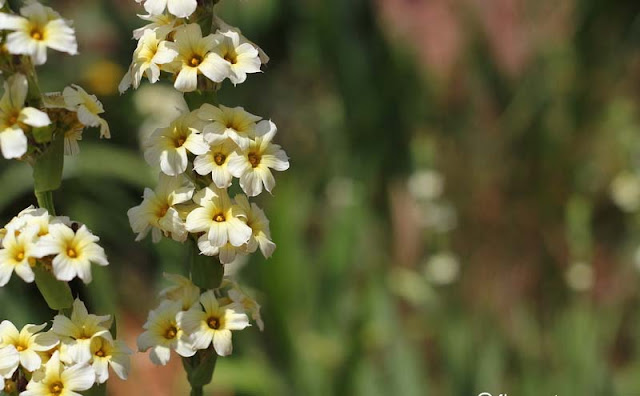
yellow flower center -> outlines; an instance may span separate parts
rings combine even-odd
[[[248,159],[253,168],[256,168],[260,163],[261,158],[257,153],[251,152],[248,155]]]
[[[219,166],[223,165],[226,159],[226,155],[225,155],[222,153],[219,152],[214,154],[214,159],[215,163]]]
[[[181,136],[174,139],[174,144],[175,148],[179,148],[183,146],[186,141],[186,138]]]
[[[35,28],[31,30],[30,34],[33,39],[38,41],[42,40],[44,36],[42,32],[39,28]]]
[[[164,335],[164,337],[168,340],[174,339],[177,335],[178,330],[177,329],[175,326],[170,326],[166,331]]]
[[[224,222],[226,219],[223,213],[217,213],[213,218],[214,221],[217,222]]]
[[[193,67],[197,67],[202,63],[203,59],[200,55],[194,54],[189,61],[189,65]]]
[[[76,258],[78,255],[76,249],[71,247],[67,249],[67,256],[71,258]]]
[[[236,55],[235,51],[230,51],[225,54],[224,59],[233,65],[237,64],[237,53]]]
[[[24,251],[19,251],[15,256],[16,261],[20,261],[24,260],[25,256],[25,255]]]
[[[52,395],[60,395],[62,392],[64,388],[64,385],[59,381],[56,382],[50,385],[49,390]]]
[[[99,350],[95,352],[95,356],[101,357],[105,357],[106,356],[105,352],[101,349],[99,349]]]
[[[218,318],[214,317],[210,317],[207,321],[207,326],[208,324],[209,328],[216,330],[220,328],[220,322]]]
[[[19,344],[15,346],[17,351],[20,352],[21,352],[27,349],[24,345],[20,344]]]
[[[156,212],[156,216],[159,218],[161,218],[165,216],[168,211],[170,207],[169,205],[165,203],[161,206],[160,206]]]
[[[8,122],[8,124],[11,125],[15,125],[18,121],[18,115],[14,114],[13,114],[9,117]]]

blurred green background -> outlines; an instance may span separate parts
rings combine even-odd
[[[275,194],[258,198],[269,216],[277,251],[268,261],[256,254],[236,267],[241,281],[256,291],[267,327],[262,334],[254,327],[234,335],[234,356],[219,361],[210,395],[477,395],[482,392],[522,396],[559,395],[640,395],[640,249],[640,116],[637,105],[640,88],[640,5],[637,1],[565,0],[221,0],[220,14],[272,57],[264,71],[235,88],[227,84],[220,93],[221,102],[271,119],[279,126],[278,140],[291,158],[291,170],[277,175]],[[165,121],[173,105],[170,86],[157,85],[119,96],[116,88],[135,47],[130,31],[144,23],[135,16],[143,9],[132,0],[49,1],[51,5],[76,24],[81,54],[73,58],[55,54],[39,71],[45,91],[61,91],[68,83],[79,83],[102,100],[114,138],[100,142],[97,131],[85,132],[79,157],[66,160],[64,186],[55,196],[58,211],[86,224],[101,237],[112,264],[106,268],[93,267],[95,281],[82,293],[98,313],[114,312],[131,348],[163,282],[162,271],[185,273],[185,247],[172,241],[135,243],[125,211],[140,202],[144,187],[154,185],[154,177],[139,151],[140,137]],[[169,367],[155,368],[139,353],[128,383],[111,379],[110,395],[186,395],[186,379],[175,354]],[[0,164],[0,216],[5,222],[34,201],[29,165],[4,160]],[[33,286],[15,279],[0,291],[0,316],[20,324],[52,318]]]

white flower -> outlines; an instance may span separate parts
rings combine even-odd
[[[28,83],[26,77],[21,74],[16,74],[8,78],[4,85],[4,93],[0,101],[0,146],[3,156],[8,159],[13,158],[19,158],[27,152],[28,142],[23,129],[23,125],[35,127],[42,127],[50,124],[51,122],[47,114],[39,110],[32,107],[24,107],[26,97],[28,90]]]
[[[166,37],[169,33],[175,29],[176,23],[178,20],[174,16],[165,14],[154,15],[148,14],[150,15],[137,15],[140,19],[151,22],[151,23],[144,26],[133,31],[133,38],[138,40],[144,35],[145,31],[150,30],[156,32],[158,37]]]
[[[175,350],[181,357],[189,357],[194,355],[196,351],[193,347],[189,338],[178,324],[176,318],[177,314],[182,311],[182,304],[176,301],[164,300],[156,310],[152,310],[149,314],[148,320],[143,327],[146,331],[139,336],[137,342],[139,350],[143,352],[151,349],[150,358],[153,363],[159,365],[166,365],[170,359],[170,353],[171,349]]]
[[[40,257],[54,255],[53,262],[53,273],[58,280],[69,281],[78,276],[85,283],[90,283],[92,279],[91,268],[90,264],[93,263],[103,266],[109,265],[103,248],[97,244],[99,238],[93,234],[83,225],[75,232],[69,227],[63,224],[50,225],[49,234],[41,238],[36,249],[36,254]]]
[[[51,331],[63,340],[66,347],[65,354],[70,362],[77,363],[86,363],[90,361],[92,357],[91,349],[91,340],[96,337],[101,337],[111,341],[112,337],[109,331],[112,322],[110,315],[98,316],[100,315],[89,314],[84,303],[80,300],[76,299],[73,304],[73,309],[70,318],[60,314],[54,317],[53,323]]]
[[[246,245],[234,246],[228,242],[220,247],[213,245],[209,239],[207,234],[204,234],[198,238],[198,248],[203,255],[211,256],[215,256],[217,255],[221,264],[229,264],[233,262],[238,255],[246,255],[247,252]]]
[[[180,18],[185,18],[190,16],[197,8],[197,0],[136,0],[137,3],[145,2],[144,7],[146,11],[153,15],[158,15],[163,13],[167,9],[173,15]]]
[[[248,198],[241,194],[234,196],[235,202],[242,208],[246,216],[246,223],[252,230],[252,235],[247,244],[247,251],[250,253],[256,252],[258,246],[265,258],[271,257],[277,245],[271,240],[269,221],[263,210],[258,207],[255,203],[249,203]]]
[[[213,52],[221,40],[221,36],[211,34],[202,38],[202,32],[199,24],[189,24],[176,30],[174,41],[177,47],[178,53],[176,60],[167,66],[167,70],[177,73],[177,77],[173,87],[182,92],[191,92],[196,90],[198,82],[198,75],[202,74],[214,82],[222,82],[226,77],[230,75],[230,64],[217,54]]]
[[[11,378],[17,369],[20,363],[20,357],[18,352],[14,345],[7,345],[0,348],[0,389],[4,389],[4,379]]]
[[[80,396],[76,391],[85,391],[92,387],[96,379],[94,370],[86,364],[77,364],[70,367],[66,367],[61,363],[58,350],[57,350],[46,364],[44,370],[35,374],[27,386],[27,390],[21,393],[20,396]]]
[[[225,32],[230,31],[235,32],[239,35],[240,43],[248,43],[258,50],[260,59],[262,64],[268,64],[270,59],[267,54],[257,45],[243,36],[240,30],[236,27],[232,26],[228,24],[218,16],[214,14],[214,22],[216,26],[218,26],[219,31],[223,31]]]
[[[245,111],[242,107],[231,108],[221,105],[219,108],[209,104],[204,104],[197,112],[199,118],[210,123],[204,127],[203,134],[206,141],[216,144],[222,140],[228,138],[232,140],[243,150],[248,148],[250,143],[256,132],[256,124],[261,118]]]
[[[5,347],[10,345],[14,346],[18,353],[21,366],[28,371],[32,372],[40,368],[42,361],[38,352],[46,351],[54,347],[59,343],[59,339],[53,334],[49,332],[39,333],[46,327],[46,323],[39,325],[28,324],[23,327],[21,331],[18,331],[14,324],[6,320],[0,323],[0,347]]]
[[[275,124],[273,122],[264,120],[257,125],[257,136],[241,154],[233,154],[229,160],[228,168],[231,174],[240,179],[240,185],[244,191],[249,196],[255,196],[261,193],[263,184],[266,190],[271,193],[275,185],[275,180],[270,169],[281,171],[287,170],[289,166],[288,158],[286,154],[279,145],[270,143],[277,131]]]
[[[182,306],[182,310],[187,310],[193,306],[198,301],[200,294],[200,289],[196,286],[195,286],[191,280],[183,276],[175,274],[163,273],[164,277],[172,283],[172,285],[160,291],[159,296],[164,299],[181,302]]]
[[[255,73],[260,72],[261,62],[258,51],[251,43],[241,41],[241,36],[236,32],[231,30],[219,33],[225,37],[216,48],[215,52],[219,54],[222,58],[228,62],[230,67],[230,72],[228,77],[234,85],[242,83],[246,80],[248,73]]]
[[[210,243],[215,247],[224,247],[228,242],[237,247],[241,246],[248,242],[252,234],[251,228],[246,225],[244,221],[246,215],[240,206],[233,204],[226,190],[219,189],[212,185],[201,190],[195,194],[193,199],[200,207],[192,210],[188,215],[186,221],[186,227],[188,231],[196,233],[205,232]]]
[[[95,95],[90,95],[81,87],[75,84],[65,88],[63,92],[64,101],[68,109],[77,112],[78,119],[83,125],[91,127],[100,127],[100,138],[110,138],[110,130],[106,120],[97,115],[104,113],[104,109],[102,104]]]
[[[20,9],[22,17],[5,13],[0,14],[0,29],[13,30],[7,37],[7,48],[10,53],[29,55],[33,58],[35,64],[40,65],[45,63],[47,59],[47,47],[73,55],[77,54],[77,45],[74,31],[64,19],[55,11],[36,2],[34,2]]]
[[[183,173],[187,170],[188,160],[187,151],[199,156],[209,151],[209,145],[205,143],[201,134],[202,122],[192,113],[188,113],[179,117],[171,123],[168,127],[156,130],[149,139],[150,145],[144,153],[145,158],[150,165],[155,166],[159,165],[162,172],[170,176],[175,176]]]
[[[232,283],[232,289],[229,290],[228,295],[231,300],[236,304],[242,307],[244,311],[250,313],[252,318],[256,323],[260,331],[264,331],[264,323],[261,316],[260,311],[261,307],[255,300],[246,294],[241,290],[237,284]]]
[[[141,38],[133,55],[133,61],[128,72],[123,79],[118,89],[122,93],[127,90],[132,84],[136,90],[139,86],[142,78],[146,75],[151,84],[157,82],[160,76],[160,65],[171,63],[178,54],[173,43],[165,41],[152,30],[146,30]]]
[[[133,353],[122,341],[115,340],[115,341],[99,336],[91,339],[90,347],[91,355],[91,366],[94,370],[96,374],[96,382],[100,384],[106,382],[109,377],[108,367],[111,367],[112,369],[120,379],[126,380],[130,369],[130,360],[129,356]]]
[[[231,185],[233,177],[227,168],[228,158],[236,149],[236,144],[230,139],[225,138],[220,142],[210,143],[210,150],[206,153],[195,158],[193,163],[195,171],[201,175],[206,175],[210,174],[215,185],[220,188],[226,188]]]
[[[201,295],[200,300],[201,305],[195,305],[189,311],[178,313],[178,323],[187,333],[191,334],[193,341],[193,346],[198,349],[206,349],[213,343],[214,348],[218,355],[225,356],[232,354],[232,335],[231,331],[241,330],[250,326],[247,315],[237,311],[236,306],[232,305],[220,306],[212,290],[209,290]]]
[[[2,248],[0,251],[0,286],[6,285],[14,271],[21,278],[26,282],[30,283],[34,281],[34,274],[30,266],[35,265],[36,257],[35,251],[38,228],[30,227],[21,232],[9,231],[2,241]]]
[[[175,206],[188,201],[192,198],[195,187],[190,181],[181,175],[174,177],[161,174],[158,185],[155,191],[145,188],[143,202],[138,206],[132,208],[127,212],[130,224],[134,232],[138,234],[136,240],[142,240],[151,229],[153,242],[156,243],[160,241],[163,233],[180,242],[186,240],[187,234],[185,229],[184,222]]]

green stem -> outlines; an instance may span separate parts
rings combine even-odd
[[[53,195],[53,191],[46,191],[42,192],[34,192],[37,199],[38,205],[41,208],[46,208],[50,215],[56,216],[55,208],[54,204]]]
[[[191,390],[191,396],[203,396],[204,393],[203,388],[204,387],[196,387]]]

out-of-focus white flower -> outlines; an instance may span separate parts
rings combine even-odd
[[[151,348],[150,358],[153,363],[157,365],[166,365],[170,359],[170,353],[173,348],[181,357],[190,357],[194,355],[196,351],[192,344],[190,339],[177,322],[176,317],[182,310],[182,303],[177,301],[164,300],[157,309],[151,311],[147,320],[143,327],[146,331],[139,336],[137,342],[139,350],[143,353]]]
[[[185,18],[190,16],[197,8],[197,0],[136,0],[137,4],[144,1],[144,7],[146,11],[153,15],[158,15],[163,14],[166,8],[173,15],[180,18]]]
[[[626,212],[635,212],[640,206],[640,178],[637,174],[626,171],[617,175],[611,183],[611,197],[615,204],[621,209]]]
[[[55,11],[36,2],[32,2],[19,10],[22,16],[12,15],[5,13],[0,13],[0,29],[14,31],[7,36],[7,50],[13,54],[31,55],[36,65],[44,64],[47,59],[47,47],[59,51],[73,55],[77,54],[77,46],[74,29]]]
[[[85,283],[90,283],[92,279],[91,268],[92,262],[98,265],[105,266],[109,264],[103,248],[97,244],[100,238],[94,235],[83,225],[75,232],[69,227],[63,224],[56,224],[49,227],[49,234],[40,239],[34,253],[39,257],[54,256],[52,263],[54,276],[59,280],[69,281],[78,276]]]
[[[198,302],[200,295],[200,289],[189,279],[180,275],[167,273],[163,273],[164,277],[172,283],[172,285],[160,291],[159,296],[164,299],[181,302],[182,306],[182,310],[187,310],[193,306],[194,304]]]
[[[206,125],[203,131],[205,141],[215,144],[223,140],[228,138],[232,140],[243,150],[247,149],[252,139],[256,133],[256,124],[261,118],[245,111],[242,107],[231,108],[221,105],[217,107],[210,104],[204,104],[197,112],[199,118],[210,123]]]
[[[100,337],[112,342],[112,337],[109,331],[112,322],[110,315],[99,315],[89,314],[82,300],[76,299],[73,304],[73,309],[70,318],[64,315],[59,314],[54,317],[52,328],[52,332],[62,339],[66,347],[65,353],[73,363],[88,363],[92,359],[91,346],[91,342],[93,338]]]
[[[438,198],[442,195],[444,188],[444,177],[438,172],[434,170],[421,170],[411,175],[408,181],[408,187],[409,191],[415,199],[422,200],[433,200]]]
[[[328,182],[326,189],[326,196],[331,206],[338,208],[346,208],[355,205],[355,193],[356,187],[352,179],[344,177],[334,177]]]
[[[30,324],[26,325],[19,331],[11,321],[4,320],[0,325],[0,347],[5,347],[10,345],[14,346],[18,353],[21,366],[28,371],[32,372],[40,368],[42,361],[38,353],[52,349],[59,343],[59,339],[52,333],[48,332],[40,333],[46,327],[46,323],[39,325]]]
[[[255,203],[250,203],[247,197],[241,194],[234,196],[235,203],[240,206],[246,215],[246,223],[252,230],[252,235],[247,244],[247,251],[250,253],[256,252],[258,246],[265,258],[271,257],[277,245],[271,240],[269,221],[263,210],[258,207]]]
[[[237,147],[235,143],[229,139],[224,139],[222,142],[210,143],[210,150],[206,153],[195,158],[193,163],[195,172],[201,175],[206,175],[210,174],[215,185],[220,188],[226,188],[231,185],[233,177],[228,169],[228,160]]]
[[[191,200],[196,186],[183,176],[168,176],[161,173],[158,185],[155,191],[145,188],[143,202],[138,206],[132,208],[127,212],[132,229],[137,235],[136,240],[142,240],[151,229],[153,242],[158,243],[161,239],[163,233],[180,242],[186,240],[187,234],[184,223],[176,207],[174,206]]]
[[[34,274],[31,268],[35,263],[36,256],[35,251],[38,228],[33,227],[25,229],[21,232],[11,231],[2,239],[2,249],[0,249],[0,287],[6,285],[14,271],[21,278],[26,282],[30,283],[34,281]]]
[[[425,264],[424,269],[424,273],[428,280],[438,285],[447,285],[453,283],[458,279],[460,271],[460,265],[456,256],[449,252],[441,252],[430,257]]]
[[[565,277],[567,283],[570,288],[576,291],[586,291],[592,288],[594,283],[594,275],[592,266],[586,263],[582,262],[575,262],[570,265],[566,272]]]
[[[151,83],[157,82],[160,77],[160,66],[172,62],[178,54],[174,44],[163,40],[161,36],[158,36],[156,31],[150,30],[146,30],[140,39],[133,55],[133,60],[128,72],[127,72],[119,86],[120,93],[125,92],[132,84],[135,89],[139,87],[141,80],[145,75]]]
[[[25,102],[28,90],[28,83],[26,77],[21,74],[14,74],[4,84],[4,93],[0,101],[0,148],[4,157],[8,159],[15,158],[19,158],[27,152],[28,145],[28,141],[23,129],[24,125],[35,127],[43,127],[50,124],[51,122],[47,114],[37,109],[30,107],[24,107]],[[0,16],[5,15],[0,13]]]
[[[130,369],[130,355],[133,353],[129,347],[121,341],[117,340],[111,340],[100,336],[92,338],[90,342],[91,362],[91,366],[94,370],[96,374],[96,382],[100,384],[106,382],[109,377],[109,366],[121,380],[126,380]]]
[[[170,176],[175,176],[183,173],[187,170],[188,160],[187,151],[195,155],[201,155],[206,153],[209,149],[209,145],[205,143],[201,134],[202,122],[192,113],[188,113],[179,117],[171,123],[168,127],[157,130],[149,139],[149,146],[144,154],[146,161],[153,166],[159,166],[163,173]]]
[[[226,77],[230,75],[230,64],[214,51],[221,41],[221,36],[211,34],[202,38],[202,32],[199,24],[189,24],[176,30],[174,41],[177,47],[178,55],[174,61],[166,66],[167,70],[178,74],[173,87],[182,92],[191,92],[196,90],[198,82],[198,75],[201,74],[215,82],[222,82]]]
[[[199,207],[191,211],[188,215],[186,221],[186,227],[188,231],[196,233],[205,232],[209,241],[214,247],[224,247],[228,242],[237,247],[241,246],[248,242],[252,235],[252,230],[244,221],[246,218],[246,214],[239,205],[232,203],[226,190],[216,188],[214,184],[201,190],[194,195],[193,200]]]
[[[446,233],[456,228],[457,224],[457,213],[455,208],[450,202],[426,202],[420,204],[421,217],[420,218],[422,226],[428,229],[431,229],[439,233]]]
[[[66,105],[69,110],[76,111],[78,116],[78,120],[84,125],[90,127],[100,127],[100,138],[111,138],[108,123],[98,115],[104,113],[104,109],[102,104],[95,95],[90,95],[81,87],[75,84],[65,88],[62,94]]]
[[[90,389],[93,385],[96,379],[94,370],[86,364],[78,364],[67,368],[60,360],[59,353],[57,350],[46,364],[43,371],[34,376],[27,386],[27,390],[19,395],[24,396],[78,396],[77,391],[84,391]]]
[[[230,173],[234,176],[239,178],[242,189],[247,195],[252,197],[258,195],[262,192],[263,186],[270,194],[275,186],[275,180],[270,170],[283,171],[289,168],[288,158],[283,149],[278,145],[271,142],[277,131],[275,124],[270,121],[265,120],[258,123],[256,130],[256,135],[255,140],[251,141],[248,147],[240,152],[232,154],[229,160],[228,168]]]
[[[230,68],[229,79],[234,85],[242,83],[246,80],[247,74],[260,72],[261,62],[258,50],[250,43],[241,41],[241,36],[237,32],[229,30],[230,31],[219,32],[224,38],[221,40],[219,45],[215,48],[215,52],[219,54],[221,58],[228,62]]]
[[[226,356],[232,354],[232,331],[242,330],[250,325],[247,315],[241,312],[237,312],[237,306],[232,305],[220,306],[212,290],[209,290],[201,295],[199,304],[194,305],[189,311],[178,313],[178,323],[185,331],[191,335],[194,348],[199,349],[207,349],[212,343],[217,354],[221,356]]]

